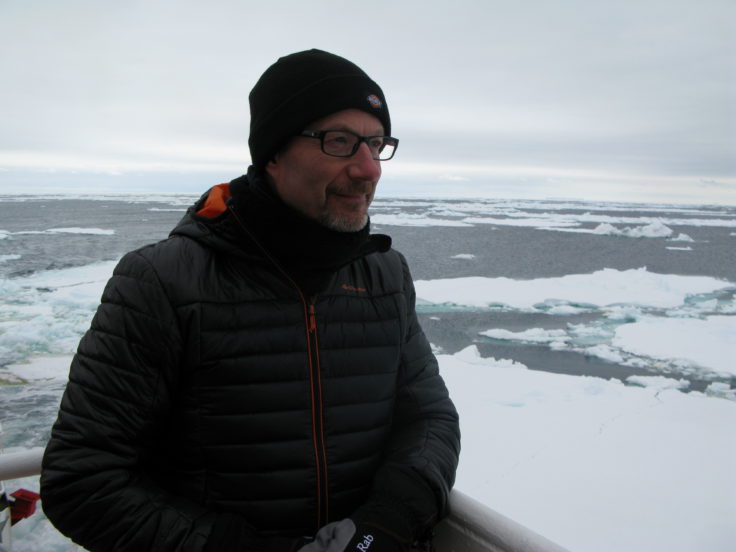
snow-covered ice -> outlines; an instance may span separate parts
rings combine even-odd
[[[675,237],[670,239],[669,241],[675,241],[690,242],[694,242],[693,238],[692,238],[686,234],[682,233],[680,233]]]
[[[71,234],[94,235],[114,235],[115,231],[111,229],[92,228],[74,227],[65,227],[63,228],[52,228],[41,231],[32,230],[26,231],[15,232],[14,235],[41,234]]]
[[[583,312],[597,312],[603,314],[603,320],[581,326],[569,325],[564,329],[529,328],[522,331],[494,328],[481,331],[480,335],[491,339],[530,344],[546,344],[551,350],[566,350],[624,365],[651,368],[664,362],[680,371],[724,376],[736,374],[736,317],[732,316],[734,308],[733,302],[720,302],[710,295],[727,290],[733,290],[735,283],[709,277],[655,274],[643,268],[622,271],[607,269],[593,273],[529,280],[473,277],[416,281],[418,302],[422,308],[440,305],[461,305],[471,308],[501,308],[563,316]]]
[[[656,221],[646,225],[631,227],[617,228],[609,223],[602,223],[592,230],[591,233],[595,234],[617,236],[637,238],[641,238],[648,237],[652,238],[661,237],[670,237],[673,233],[672,229],[667,226],[660,221]]]
[[[662,376],[639,376],[633,375],[626,378],[627,383],[644,387],[656,388],[657,390],[674,389],[686,389],[690,386],[690,382],[684,379],[675,379]]]
[[[575,274],[558,277],[527,280],[517,280],[505,278],[470,277],[429,280],[416,281],[417,297],[423,301],[438,304],[446,303],[476,307],[503,305],[519,309],[532,309],[551,302],[567,302],[578,305],[587,304],[598,307],[617,304],[642,305],[657,307],[675,307],[681,305],[689,295],[708,293],[735,286],[735,283],[704,276],[686,276],[651,273],[645,268],[626,270],[605,269],[589,274]]]
[[[551,344],[567,340],[568,335],[566,331],[562,330],[545,330],[538,328],[533,328],[517,332],[502,329],[493,329],[480,332],[480,334],[489,337],[502,340],[512,340],[530,343],[546,343]]]
[[[619,381],[530,371],[517,363],[481,358],[473,345],[453,356],[439,356],[441,371],[460,413],[464,443],[456,487],[486,504],[575,552],[667,551],[678,552],[731,550],[736,538],[736,440],[732,439],[736,420],[736,402],[713,398],[697,392],[683,393],[675,380],[640,380],[630,387]]]
[[[719,372],[736,376],[736,316],[708,316],[703,318],[663,318],[651,317],[617,327],[612,344],[626,351],[661,359],[684,359]]]
[[[20,383],[29,381],[48,380],[66,380],[69,371],[62,367],[68,367],[71,363],[72,355],[63,355],[61,356],[36,357],[27,362],[7,365],[4,369],[0,369],[0,381],[4,381],[14,383]]]

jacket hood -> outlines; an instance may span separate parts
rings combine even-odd
[[[235,226],[231,214],[228,210],[227,201],[231,196],[229,190],[230,183],[224,183],[215,186],[206,191],[193,205],[189,207],[186,213],[170,233],[169,237],[180,236],[187,237],[223,253],[242,255],[246,253],[242,246],[242,238],[240,229]]]

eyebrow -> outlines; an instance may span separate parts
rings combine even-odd
[[[347,125],[341,124],[334,125],[327,128],[317,129],[320,130],[331,130],[344,131],[348,131],[361,137],[361,134],[352,128]],[[375,132],[375,134],[369,134],[365,136],[386,136],[385,132],[381,126]]]

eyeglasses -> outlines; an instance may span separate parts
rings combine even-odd
[[[348,130],[324,130],[314,131],[306,130],[301,132],[300,136],[319,139],[322,152],[331,156],[347,158],[355,154],[362,142],[366,143],[374,160],[387,161],[393,157],[398,146],[399,139],[387,136],[361,136]]]

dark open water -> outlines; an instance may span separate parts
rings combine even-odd
[[[373,224],[373,231],[392,235],[394,247],[406,254],[415,280],[476,276],[530,279],[589,273],[606,268],[623,270],[644,267],[655,273],[710,276],[736,282],[736,224],[729,226],[728,221],[736,221],[736,208],[719,207],[675,208],[656,206],[626,210],[626,206],[598,204],[533,203],[510,204],[479,203],[476,210],[465,201],[415,201],[377,200],[372,211],[382,223]],[[102,260],[117,260],[127,251],[166,237],[195,196],[164,200],[137,198],[133,201],[66,199],[0,198],[0,230],[11,235],[0,241],[0,258],[17,255],[21,258],[0,262],[0,278],[20,278],[40,271],[85,265]],[[528,328],[560,329],[570,324],[590,324],[602,315],[597,312],[564,317],[522,312],[491,312],[469,309],[451,312],[431,307],[419,309],[421,321],[430,341],[443,352],[454,353],[474,342],[484,356],[514,359],[536,370],[621,378],[633,374],[648,374],[649,370],[622,366],[568,351],[553,351],[545,346],[504,342],[478,336],[478,332],[492,327],[518,331]],[[520,208],[524,216],[552,222],[591,214],[620,222],[619,227],[635,226],[631,221],[669,220],[673,235],[686,234],[693,242],[667,242],[662,238],[632,238],[567,232],[491,223],[464,227],[400,225],[421,214],[454,223],[468,216],[492,218],[502,222],[519,217]],[[115,232],[110,234],[48,233],[52,229],[81,227]],[[692,381],[692,389],[701,390],[714,378],[673,372]],[[452,258],[460,253],[474,255],[472,262]],[[667,244],[691,247],[689,251],[668,250]],[[580,228],[594,228],[598,222],[582,222]],[[393,224],[385,224],[385,216],[393,216]],[[715,225],[702,224],[710,219]]]

